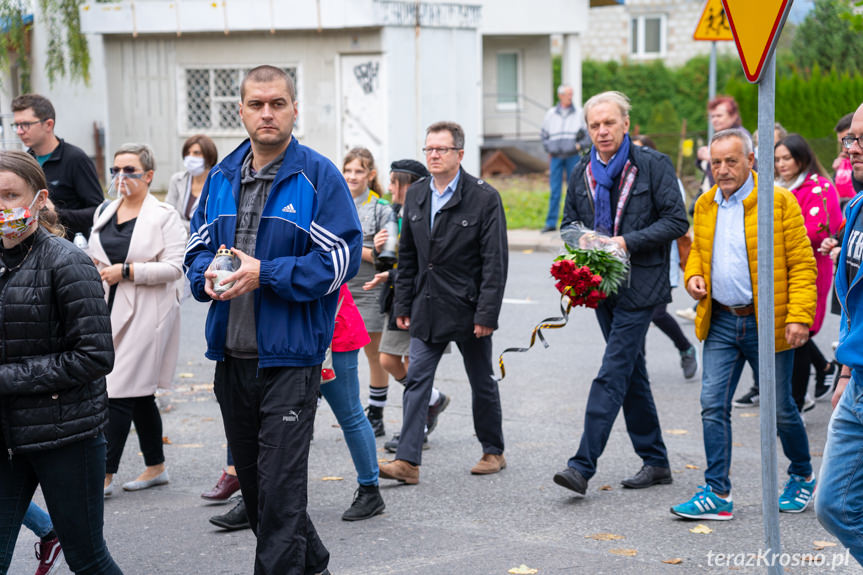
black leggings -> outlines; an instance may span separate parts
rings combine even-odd
[[[106,431],[107,447],[106,473],[113,474],[117,472],[128,435],[133,421],[137,432],[140,448],[147,466],[157,465],[165,462],[162,441],[162,421],[154,395],[144,397],[118,398],[109,399],[109,419]]]
[[[814,366],[816,372],[825,371],[829,364],[812,339],[810,338],[807,343],[795,350],[792,377],[792,396],[799,410],[802,409],[808,387],[810,375],[810,365]]]
[[[661,331],[671,339],[677,349],[682,352],[688,350],[692,345],[683,333],[677,321],[667,313],[666,304],[659,304],[653,309],[652,321]]]

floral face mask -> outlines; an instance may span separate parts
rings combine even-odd
[[[7,239],[18,239],[25,235],[28,231],[32,223],[38,219],[38,215],[31,212],[32,208],[40,194],[38,192],[28,207],[19,207],[0,210],[0,236]]]

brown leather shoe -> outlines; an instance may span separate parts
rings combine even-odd
[[[506,468],[506,461],[503,455],[491,454],[485,453],[478,463],[471,469],[471,474],[477,475],[494,474]]]
[[[238,477],[230,475],[223,471],[216,485],[210,490],[201,494],[202,499],[214,502],[227,502],[234,493],[240,489]]]
[[[406,484],[419,484],[419,466],[413,465],[406,461],[397,459],[386,463],[379,464],[379,475],[381,478],[397,480]]]

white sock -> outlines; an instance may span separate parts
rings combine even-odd
[[[429,402],[430,406],[435,404],[439,399],[441,394],[440,395],[440,391],[436,388],[433,388]]]

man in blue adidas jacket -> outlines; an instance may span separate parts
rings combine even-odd
[[[262,65],[250,71],[241,85],[240,117],[250,137],[210,172],[192,221],[185,262],[193,296],[200,301],[212,301],[206,323],[207,357],[217,362],[214,385],[251,526],[257,537],[255,575],[297,575],[328,574],[329,555],[306,512],[308,455],[324,356],[333,334],[339,288],[358,271],[362,246],[362,232],[351,195],[338,169],[326,158],[297,142],[291,135],[297,112],[293,82],[282,69]],[[240,264],[236,272],[219,283],[232,286],[221,294],[214,291],[215,272],[208,270],[218,248],[229,247]]]
[[[819,484],[815,504],[816,515],[823,526],[846,546],[857,562],[863,564],[863,468],[860,463],[863,452],[863,346],[863,295],[860,288],[863,275],[863,194],[858,193],[846,207],[846,222],[843,242],[836,268],[835,291],[842,308],[837,359],[843,366],[833,397],[834,411],[829,424],[826,444],[823,453]],[[863,182],[863,103],[853,115],[850,129],[842,141],[851,161],[854,181]]]

